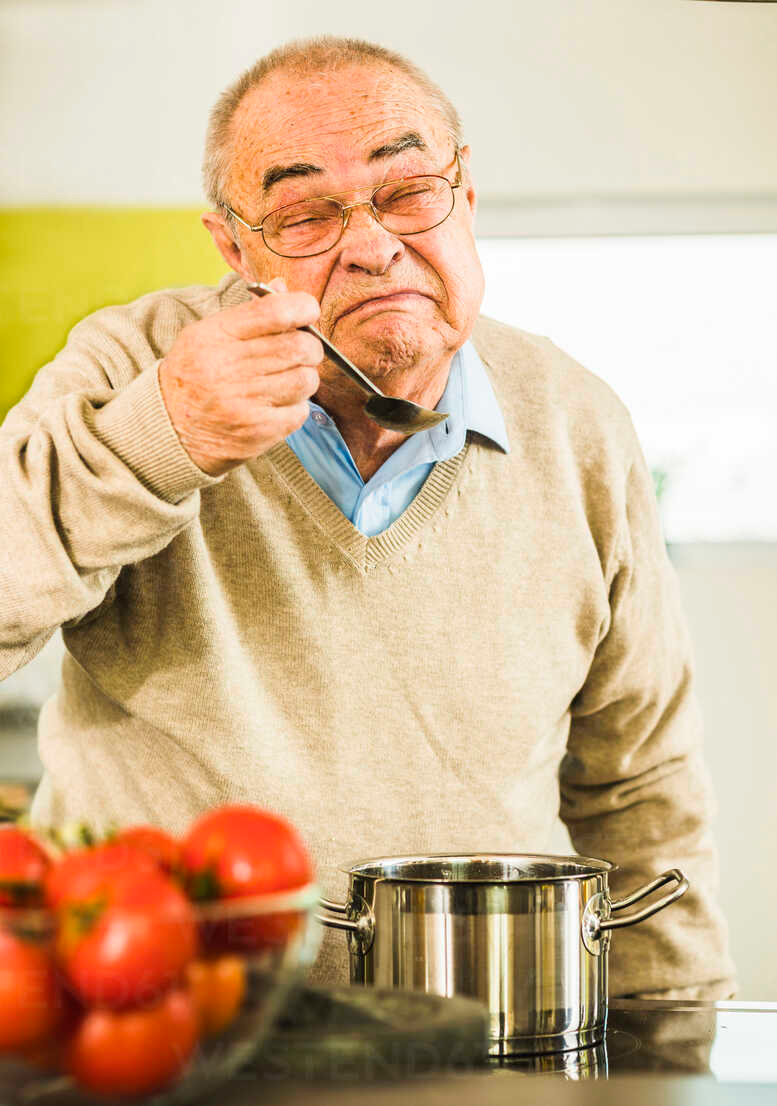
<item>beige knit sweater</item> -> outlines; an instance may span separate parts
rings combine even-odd
[[[512,449],[508,456],[473,434],[460,455],[437,465],[410,507],[386,532],[371,538],[359,533],[315,483],[285,443],[216,481],[195,467],[179,443],[161,399],[156,368],[183,325],[248,298],[244,283],[230,275],[216,288],[194,287],[151,294],[128,306],[105,308],[75,327],[63,352],[42,371],[0,430],[0,678],[27,662],[60,625],[67,647],[60,692],[41,711],[39,743],[45,774],[32,808],[37,824],[84,818],[98,825],[151,820],[178,831],[210,804],[246,800],[278,810],[293,820],[311,845],[324,894],[344,895],[344,863],[369,856],[448,851],[544,851],[559,806],[579,852],[619,863],[611,886],[621,894],[672,865],[685,870],[694,891],[652,920],[615,934],[610,955],[611,994],[662,991],[724,996],[734,988],[723,922],[716,901],[716,858],[710,831],[712,800],[700,750],[700,718],[692,692],[689,640],[659,527],[653,490],[629,417],[609,388],[548,341],[481,318],[473,336],[502,406]],[[345,979],[348,958],[343,936],[327,930],[315,978]]]

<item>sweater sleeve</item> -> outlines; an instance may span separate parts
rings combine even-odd
[[[702,750],[702,724],[693,686],[691,646],[675,574],[663,543],[652,479],[634,437],[634,455],[626,483],[624,518],[610,571],[609,612],[587,680],[573,701],[567,752],[560,769],[561,816],[580,854],[609,859],[619,867],[610,876],[611,898],[623,897],[668,868],[679,867],[689,879],[690,890],[677,902],[636,926],[613,930],[610,954],[610,994],[663,998],[726,998],[734,992],[733,965],[728,954],[726,925],[717,901],[718,881],[717,855],[711,827],[715,804]]]
[[[66,346],[51,364],[39,371],[27,396],[7,415],[0,432],[0,680],[31,660],[59,626],[79,621],[104,601],[123,566],[153,556],[195,519],[199,510],[199,488],[218,482],[199,470],[184,450],[167,415],[158,380],[159,351],[126,309],[106,309],[75,327]]]

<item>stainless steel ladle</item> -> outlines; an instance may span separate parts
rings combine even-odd
[[[321,342],[328,358],[336,365],[366,393],[370,396],[364,407],[365,413],[380,426],[409,435],[433,427],[446,419],[449,414],[427,409],[409,400],[386,396],[357,367],[323,336],[318,329],[312,326],[298,328],[317,337]],[[249,291],[259,297],[276,292],[265,283],[247,284]]]

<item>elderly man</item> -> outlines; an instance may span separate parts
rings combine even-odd
[[[6,675],[30,659],[60,625],[67,645],[60,692],[41,711],[40,752],[46,770],[31,811],[37,824],[83,817],[97,824],[153,820],[178,831],[206,806],[251,800],[286,814],[309,840],[326,893],[342,892],[338,866],[359,856],[454,851],[544,851],[559,807],[579,852],[617,861],[616,891],[634,887],[670,865],[685,869],[693,891],[656,920],[619,935],[612,954],[612,992],[720,997],[733,990],[709,827],[711,799],[701,754],[687,633],[658,525],[652,485],[627,413],[609,388],[544,339],[478,317],[484,283],[473,236],[475,193],[456,112],[440,90],[406,60],[368,43],[327,39],[290,45],[266,57],[223,95],[211,117],[204,172],[213,209],[203,220],[232,271],[219,285],[154,292],[127,306],[106,308],[75,327],[63,352],[42,372],[2,428],[0,673]],[[365,414],[363,393],[331,363],[305,325],[314,323],[385,392],[448,413],[444,423],[411,437],[380,427]],[[336,980],[346,973],[345,941],[326,939],[316,976]],[[253,281],[271,282],[277,294],[257,300],[246,288]]]

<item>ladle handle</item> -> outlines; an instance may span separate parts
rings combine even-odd
[[[365,392],[369,395],[383,397],[383,393],[373,384],[371,380],[354,365],[316,328],[308,325],[298,328],[315,336],[322,344],[328,357]],[[276,294],[274,289],[261,282],[253,284],[247,284],[248,290],[258,297],[270,294]]]

